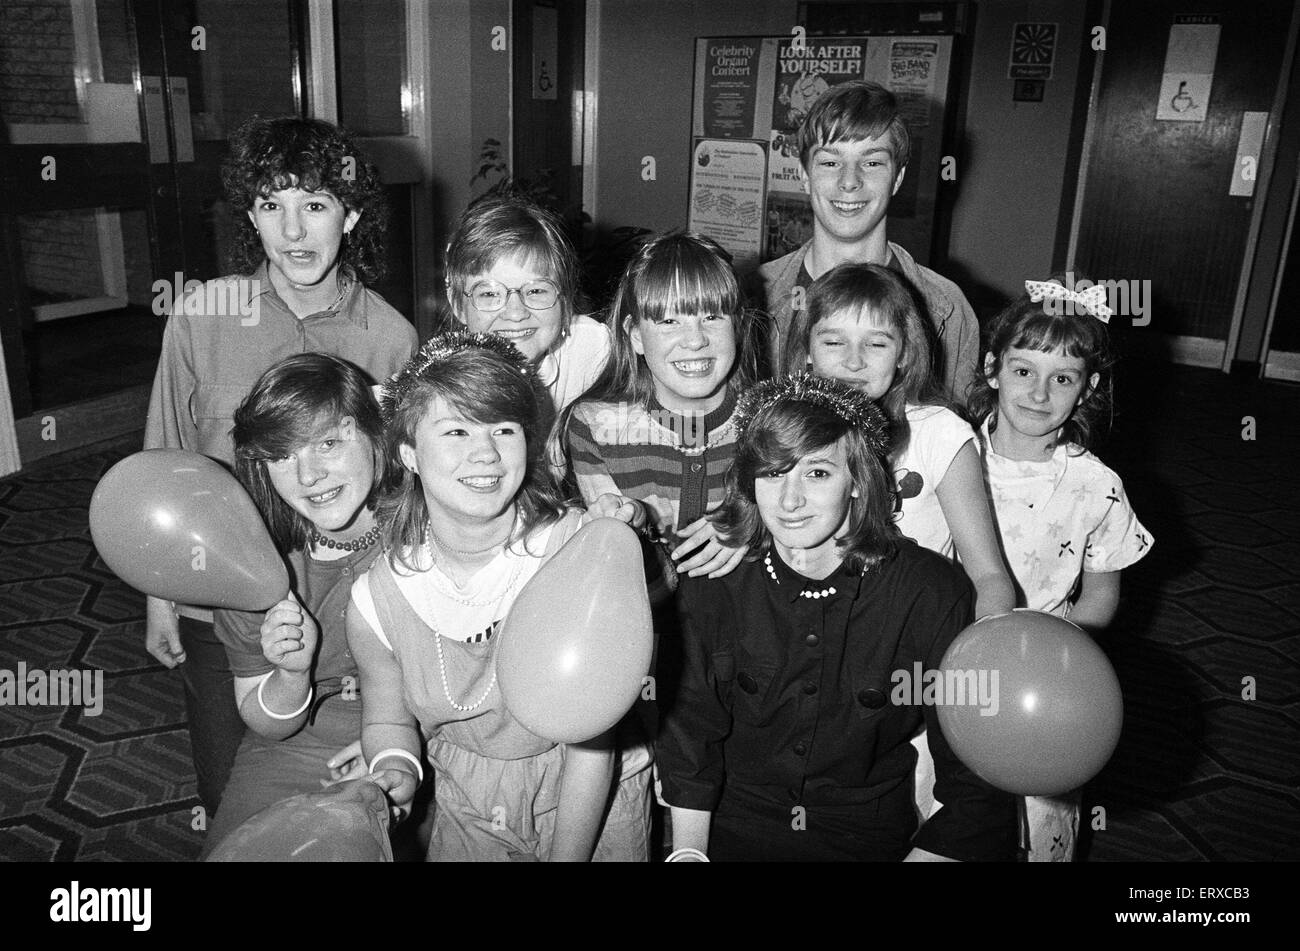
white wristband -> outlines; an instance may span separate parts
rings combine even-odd
[[[418,758],[409,751],[398,748],[388,748],[377,754],[371,761],[368,774],[373,775],[377,763],[386,757],[397,756],[405,759],[415,766],[417,773],[417,782],[422,783],[423,779],[423,770]]]
[[[707,855],[702,851],[698,849],[690,847],[685,847],[673,851],[665,860],[665,862],[679,862],[691,859],[702,862],[709,862]]]
[[[262,711],[269,717],[276,720],[293,720],[305,712],[311,704],[314,693],[314,688],[309,686],[306,699],[300,707],[292,713],[284,714],[275,713],[268,708],[264,699],[263,692],[265,685],[274,674],[274,670],[260,681],[257,690],[257,699]]]

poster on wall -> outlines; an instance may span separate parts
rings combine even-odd
[[[772,107],[771,146],[768,176],[770,190],[797,193],[801,192],[799,156],[796,141],[797,130],[814,102],[831,87],[847,81],[863,78],[866,39],[861,37],[836,38],[808,37],[801,41],[794,38],[783,39],[778,46]]]
[[[772,191],[768,196],[765,217],[765,260],[771,260],[796,250],[813,237],[813,216],[808,196],[801,193],[787,193]]]
[[[940,44],[935,40],[893,40],[890,44],[888,85],[898,101],[899,111],[912,134],[929,126],[931,122],[930,110],[935,94],[935,81]]]
[[[759,80],[759,64],[762,41],[757,39],[722,40],[705,41],[700,59],[701,74],[698,78],[702,89],[702,127],[696,130],[696,134],[716,138],[754,139]]]
[[[893,92],[909,131],[910,155],[904,180],[891,201],[889,211],[889,237],[907,248],[920,261],[929,255],[940,180],[942,134],[947,106],[947,93],[952,52],[952,36],[896,37],[881,36],[869,38],[866,59],[866,78],[881,83]]]
[[[766,163],[765,149],[762,143],[721,139],[699,139],[695,145],[691,167],[689,229],[709,235],[732,255],[734,265],[741,270],[749,269],[759,264],[763,236],[762,213]]]

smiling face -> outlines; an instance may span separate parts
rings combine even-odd
[[[440,396],[431,400],[415,429],[415,443],[398,446],[402,464],[418,475],[431,520],[466,523],[490,521],[508,513],[525,478],[527,467],[527,445],[523,425],[513,421],[483,423],[471,420]]]
[[[324,285],[328,288],[327,278],[332,278],[337,270],[340,246],[344,234],[352,229],[360,217],[360,211],[347,211],[341,201],[327,191],[311,192],[296,187],[274,191],[266,196],[258,196],[248,214],[261,239],[274,282],[295,289],[309,290]]]
[[[654,380],[655,396],[664,407],[676,413],[708,413],[722,405],[725,398],[725,386],[736,357],[735,327],[732,318],[724,314],[684,314],[672,310],[659,322],[648,319],[628,322],[627,327],[633,350],[644,358]]]
[[[558,286],[555,275],[541,263],[521,254],[500,259],[487,272],[469,277],[460,291],[449,288],[450,303],[458,319],[471,332],[492,333],[513,344],[533,363],[537,363],[560,341],[565,319],[563,303],[559,298],[550,306],[543,309],[532,309],[525,304],[523,296],[529,283],[546,280]],[[500,310],[482,312],[474,304],[474,289],[483,281],[495,281],[506,288],[506,302]]]
[[[808,158],[808,166],[800,171],[803,186],[810,196],[816,229],[841,242],[853,244],[870,240],[885,223],[890,200],[901,184],[904,170],[896,168],[890,137],[887,131],[882,137],[854,141],[840,140],[814,148]]]
[[[899,331],[864,309],[856,313],[841,311],[816,323],[810,330],[809,355],[812,372],[817,375],[841,380],[860,390],[873,399],[879,399],[889,390],[902,359],[902,342]]]
[[[1089,379],[1085,374],[1086,367],[1083,358],[1069,356],[1061,349],[1047,352],[1009,347],[1004,353],[997,374],[989,376],[989,384],[998,392],[998,422],[994,437],[1017,458],[1030,458],[1054,444],[1060,429],[1084,398],[1089,388],[1097,385],[1099,377],[1095,372]],[[991,373],[993,363],[991,353],[986,359],[986,375]]]
[[[286,456],[266,461],[267,475],[277,494],[292,508],[325,533],[345,533],[353,527],[371,491],[375,477],[375,455],[367,438],[358,431],[353,417],[347,416],[335,422],[324,422],[317,427],[310,439]]]
[[[802,456],[791,470],[780,474],[759,475],[755,480],[755,499],[760,516],[784,559],[790,562],[792,550],[834,554],[836,537],[845,529],[855,491],[843,438],[831,445]]]

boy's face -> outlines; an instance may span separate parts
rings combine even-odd
[[[348,211],[340,200],[328,191],[312,192],[295,187],[276,191],[255,198],[249,217],[258,232],[272,273],[276,272],[291,286],[304,289],[316,288],[336,272],[342,236],[354,227],[360,217],[360,211]]]
[[[840,140],[819,146],[810,153],[807,166],[800,171],[803,188],[810,196],[815,219],[815,232],[825,234],[839,242],[856,243],[866,240],[885,225],[889,203],[901,184],[905,169],[897,169],[893,156],[892,138],[887,130],[881,137],[854,141]]]

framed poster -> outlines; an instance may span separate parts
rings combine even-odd
[[[754,140],[700,139],[695,144],[691,168],[689,228],[710,236],[732,255],[734,266],[741,271],[751,269],[759,264],[763,243],[762,218],[767,157],[765,145]]]

